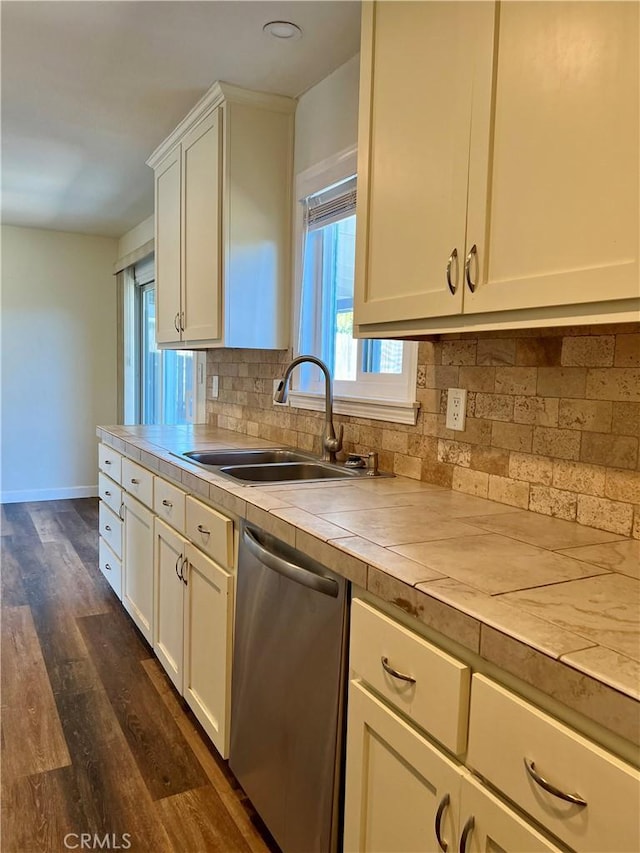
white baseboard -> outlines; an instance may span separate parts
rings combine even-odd
[[[98,496],[98,487],[96,485],[65,488],[4,491],[0,493],[0,504],[10,503],[33,502],[93,497]]]

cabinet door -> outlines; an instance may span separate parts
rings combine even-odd
[[[363,5],[359,132],[355,323],[364,324],[447,315],[461,313],[472,82],[475,55],[490,38],[493,4],[469,2],[382,2]],[[446,280],[448,258],[455,248],[458,258],[451,265],[452,295]]]
[[[181,250],[180,246],[181,202],[181,171],[180,148],[178,145],[158,166],[155,171],[155,259],[156,281],[156,343],[174,343],[180,341],[181,283]]]
[[[153,641],[153,517],[151,512],[128,494],[124,495],[124,545],[122,603],[147,641],[152,645]]]
[[[464,853],[543,853],[560,853],[561,849],[549,841],[527,822],[494,796],[481,784],[465,772],[462,781],[460,809],[460,837],[458,849]]]
[[[460,775],[458,768],[416,731],[359,684],[359,682],[351,681],[348,704],[344,847],[346,853],[367,853],[371,851],[442,853],[437,835],[450,850],[454,849],[457,836]]]
[[[475,244],[479,254],[470,271],[478,286],[473,294],[465,287],[465,313],[496,311],[638,297],[639,265],[639,46],[638,3],[616,2],[501,2],[496,18],[494,51],[478,68],[475,85],[471,143],[467,251]]]
[[[230,705],[233,617],[233,577],[187,542],[188,566],[186,570],[184,650],[184,677],[183,694],[190,707],[223,758],[227,758],[229,749]]]
[[[183,578],[186,571],[185,540],[156,516],[154,529],[155,533],[154,554],[154,616],[153,645],[154,651],[178,691],[183,693],[183,671],[184,585]]]
[[[221,305],[222,301],[221,256],[221,177],[222,151],[221,144],[222,110],[218,108],[184,136],[182,144],[182,278],[183,341],[217,340],[221,335]]]

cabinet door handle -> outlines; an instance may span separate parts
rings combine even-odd
[[[185,556],[181,565],[180,572],[181,579],[185,586],[188,586],[188,582],[185,570],[184,572],[185,567],[188,563],[187,557]]]
[[[441,824],[443,815],[450,802],[450,796],[448,793],[444,795],[439,804],[435,818],[435,832],[438,844],[442,852],[442,853],[446,853],[448,846],[447,842],[442,839],[441,830]]]
[[[470,835],[474,828],[475,822],[474,816],[473,815],[468,818],[465,824],[461,834],[459,847],[459,853],[466,853],[466,849],[468,840]]]
[[[104,565],[105,569],[111,571],[112,569],[112,568],[109,563],[105,563]]]
[[[544,778],[536,771],[534,762],[524,757],[525,768],[530,777],[541,787],[546,791],[556,797],[563,800],[583,807],[587,807],[587,802],[579,795],[564,792]]]
[[[477,257],[477,247],[475,243],[471,248],[469,252],[466,257],[465,264],[465,273],[466,283],[471,293],[475,292],[477,284],[472,281],[471,277],[470,268],[472,260]]]
[[[178,324],[179,316],[179,312],[177,312],[174,319],[174,326],[177,332],[180,333],[180,328]]]
[[[197,526],[197,530],[202,534],[206,535],[210,535],[210,531],[203,526],[202,524],[198,524]]]
[[[185,331],[184,318],[184,312],[180,312],[180,329],[183,333]]]
[[[177,576],[179,580],[182,580],[181,567],[179,570],[179,564],[182,559],[183,559],[183,555],[179,554],[176,560],[175,567],[175,571]]]
[[[172,502],[169,501],[163,498],[162,503],[163,506],[171,508],[173,506]]]
[[[124,501],[122,501],[120,506],[118,515],[119,515],[120,520],[124,521],[123,511],[124,505]]]
[[[383,656],[381,659],[381,663],[384,670],[393,677],[400,680],[413,684],[415,684],[416,680],[413,676],[401,673],[390,666],[388,658]]]
[[[455,247],[449,257],[446,268],[446,278],[448,287],[452,295],[455,295],[457,288],[457,271],[458,267],[457,260],[458,256],[457,249]],[[456,262],[456,283],[454,284],[451,279],[451,268],[454,261]]]

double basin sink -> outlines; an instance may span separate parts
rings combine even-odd
[[[246,485],[258,485],[268,483],[281,483],[307,481],[337,480],[367,476],[367,468],[348,468],[343,465],[320,461],[316,457],[288,448],[260,448],[254,449],[217,450],[188,451],[176,455],[209,470],[214,471]]]

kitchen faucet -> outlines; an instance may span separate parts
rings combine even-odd
[[[285,403],[287,399],[287,387],[290,375],[295,367],[302,363],[307,362],[315,364],[323,371],[325,378],[325,429],[323,439],[323,453],[322,460],[336,464],[336,453],[342,449],[344,427],[341,425],[337,436],[334,428],[332,411],[333,397],[330,373],[325,363],[313,355],[302,355],[297,357],[289,364],[279,385],[274,395],[274,402]]]

